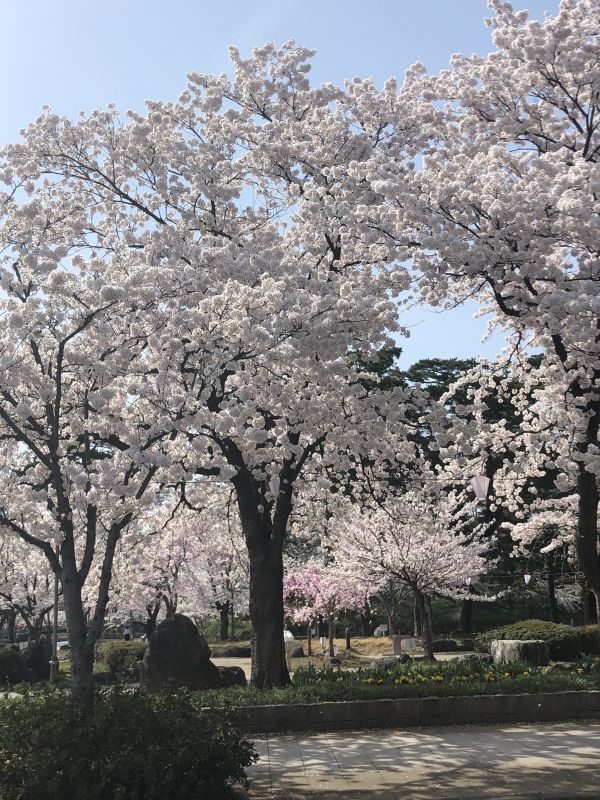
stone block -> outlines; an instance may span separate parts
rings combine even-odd
[[[421,698],[400,698],[395,700],[395,717],[397,726],[418,724],[421,719]]]
[[[542,640],[492,640],[490,647],[490,651],[493,657],[494,663],[506,663],[514,661],[522,661],[534,666],[544,666],[549,664],[549,648],[548,643]]]
[[[447,724],[463,722],[467,720],[469,715],[467,697],[426,697],[421,699],[421,722],[425,724],[436,722]]]

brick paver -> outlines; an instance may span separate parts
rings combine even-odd
[[[359,800],[503,800],[530,800],[590,798],[600,799],[600,722],[580,722],[574,723],[437,728],[402,731],[373,731],[264,736],[254,741],[261,758],[249,771],[251,785],[247,797],[251,800],[274,798],[278,800]]]

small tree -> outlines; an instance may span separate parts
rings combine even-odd
[[[288,573],[284,580],[284,592],[286,611],[294,621],[310,624],[320,617],[328,620],[329,638],[329,656],[334,657],[335,616],[339,611],[362,609],[369,596],[366,583],[351,576],[345,575],[332,566],[313,561],[301,568]]]

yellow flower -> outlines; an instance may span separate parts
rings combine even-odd
[[[521,674],[523,674],[523,676],[528,677],[530,673],[528,672],[530,671],[525,671]]]
[[[504,675],[504,677],[511,677],[511,673],[507,672],[505,672]]]
[[[584,669],[580,667],[581,668],[577,668],[577,672],[579,673],[583,673],[584,671]]]

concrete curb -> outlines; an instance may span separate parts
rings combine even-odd
[[[249,733],[273,733],[289,731],[333,731],[347,729],[388,728],[490,723],[550,721],[564,721],[578,719],[600,719],[600,690],[540,694],[494,695],[479,695],[464,697],[433,697],[333,702],[309,704],[246,706],[233,707],[242,730]]]

